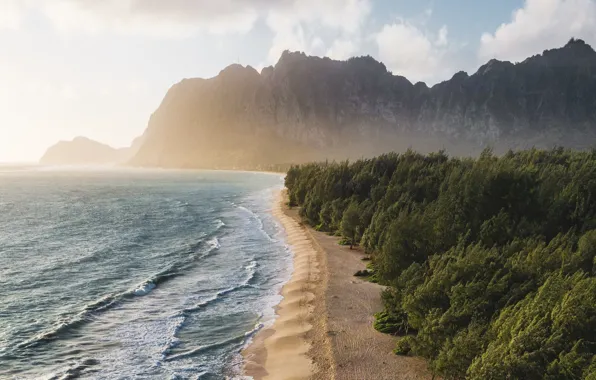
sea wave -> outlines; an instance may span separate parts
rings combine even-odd
[[[263,234],[263,236],[269,240],[271,242],[277,242],[278,240],[268,234],[264,227],[263,221],[259,215],[253,211],[245,207],[240,205],[236,205],[237,208],[248,213],[253,220],[257,222],[259,231]]]
[[[167,361],[171,360],[168,356],[172,349],[176,347],[179,343],[177,335],[184,325],[189,315],[200,311],[212,304],[220,301],[227,295],[234,292],[251,286],[250,283],[254,278],[258,264],[253,258],[244,268],[248,275],[242,283],[221,290],[212,295],[193,306],[182,310],[173,316],[171,317],[174,319],[179,319],[171,337],[162,350],[161,355],[163,360]]]
[[[214,249],[218,249],[222,247],[221,246],[218,238],[217,237],[213,237],[207,241],[207,243],[210,247]]]
[[[68,331],[78,327],[92,320],[94,315],[107,310],[122,302],[147,295],[161,284],[171,279],[180,275],[186,269],[188,269],[189,261],[185,261],[172,264],[167,268],[128,290],[118,293],[109,294],[104,296],[97,300],[83,306],[82,310],[74,316],[60,320],[54,324],[51,328],[21,343],[14,346],[18,349],[26,349],[35,347],[43,343],[57,339],[63,334]],[[216,236],[206,242],[208,249],[201,254],[200,258],[205,257],[215,250],[219,249],[220,245]]]
[[[244,187],[245,173],[237,180],[226,172],[205,180],[204,186],[201,172],[184,171],[179,174],[148,172],[132,179],[127,173],[82,173],[83,182],[73,175],[14,176],[32,186],[24,193],[9,183],[7,196],[1,202],[9,212],[0,221],[8,226],[4,239],[10,252],[5,272],[10,273],[5,289],[11,307],[0,318],[8,327],[0,337],[0,377],[60,379],[105,377],[196,378],[219,378],[231,373],[227,366],[241,343],[262,327],[255,320],[268,322],[263,312],[277,297],[275,276],[285,272],[282,238],[275,244],[260,228],[278,238],[268,213],[269,199],[255,188],[269,185],[257,178],[250,178]],[[235,342],[190,359],[165,362],[160,355],[163,348],[165,358],[187,353],[201,344],[217,344],[230,339]],[[228,199],[247,209],[243,210],[229,204]]]
[[[99,361],[95,359],[85,359],[69,367],[62,372],[51,374],[48,380],[66,380],[77,379],[86,372],[89,368],[98,365]]]
[[[146,295],[153,290],[156,286],[153,282],[148,281],[144,283],[134,290],[133,292],[135,296],[142,296]]]
[[[217,219],[215,220],[216,226],[216,230],[218,230],[223,227],[227,225],[222,221],[223,220]]]
[[[238,286],[234,286],[220,291],[191,307],[185,308],[173,316],[172,319],[180,319],[170,338],[161,351],[162,360],[167,361],[170,353],[179,343],[178,333],[183,327],[189,315],[193,314],[202,310],[206,307],[221,300],[224,296],[247,286],[243,284]]]
[[[241,283],[224,289],[219,291],[213,295],[197,304],[191,307],[187,308],[182,311],[185,313],[193,313],[198,311],[209,305],[222,299],[222,297],[231,293],[251,286],[251,282],[254,278],[256,273],[257,262],[253,260],[243,268],[249,273],[245,280]]]
[[[165,258],[167,257],[176,256],[182,253],[191,254],[195,254],[199,253],[199,258],[203,258],[204,254],[208,254],[212,252],[202,252],[201,250],[207,242],[209,249],[220,248],[219,245],[210,244],[209,242],[218,241],[216,234],[221,227],[217,227],[211,234],[200,234],[197,241],[189,244],[185,248],[175,249],[168,252],[161,253],[160,256]],[[112,253],[112,248],[108,247],[103,247],[87,255],[83,255],[76,258],[61,262],[41,269],[40,273],[50,272],[59,270],[65,267],[71,267],[76,265],[97,262],[101,257]],[[26,279],[23,279],[23,289],[26,289]],[[131,244],[130,249],[134,249],[137,243]],[[141,239],[141,237],[135,237],[135,239]]]
[[[180,344],[180,339],[178,338],[178,334],[185,324],[187,319],[187,315],[183,312],[178,312],[178,313],[170,317],[170,319],[173,323],[172,331],[169,338],[163,347],[161,351],[161,360],[165,360],[168,354],[176,347]]]
[[[262,323],[257,323],[254,328],[248,331],[243,334],[218,342],[206,345],[200,346],[196,348],[174,355],[167,357],[164,361],[173,361],[183,359],[194,356],[207,351],[221,347],[224,347],[233,344],[237,345],[240,347],[242,346],[246,339],[250,338],[264,326]]]

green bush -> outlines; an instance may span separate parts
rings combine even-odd
[[[406,356],[410,354],[412,350],[411,344],[412,342],[412,336],[403,336],[405,337],[400,337],[397,342],[394,351],[395,354],[400,355]]]
[[[402,335],[395,352],[426,357],[434,373],[446,379],[596,379],[596,152],[578,152],[558,148],[547,151],[535,149],[508,153],[499,158],[486,149],[478,158],[449,158],[442,152],[424,155],[409,151],[403,154],[389,154],[353,162],[310,164],[291,167],[286,180],[291,202],[301,207],[301,216],[311,225],[334,234],[343,234],[345,244],[358,243],[372,259],[369,279],[388,286],[382,295],[384,311],[376,315],[375,328],[385,333]]]

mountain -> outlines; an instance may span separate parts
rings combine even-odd
[[[571,39],[563,48],[549,50],[516,64],[492,59],[471,76],[464,72],[457,73],[449,80],[430,87],[423,83],[413,84],[402,76],[394,75],[381,63],[370,57],[360,57],[339,61],[285,51],[275,66],[265,68],[260,72],[249,66],[231,65],[211,79],[184,79],[169,90],[158,109],[151,116],[142,146],[130,162],[134,165],[172,167],[257,167],[261,165],[329,158],[334,159],[363,156],[411,147],[424,152],[443,148],[453,154],[471,154],[488,145],[499,151],[510,148],[566,146],[584,149],[596,143],[596,52],[582,40]]]
[[[130,147],[117,149],[90,139],[83,137],[77,137],[70,141],[61,141],[50,147],[40,159],[40,163],[46,165],[99,165],[125,163],[132,158],[139,148],[142,142],[142,138],[140,137],[134,140]]]

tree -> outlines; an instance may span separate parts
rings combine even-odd
[[[355,244],[356,232],[360,221],[360,217],[356,203],[351,203],[344,213],[341,223],[341,232],[344,237],[350,240],[350,249],[352,249],[354,244]]]
[[[378,281],[387,287],[382,296],[384,310],[376,315],[375,328],[386,333],[404,335],[396,347],[396,353],[427,357],[432,374],[448,380],[471,379],[596,380],[596,189],[596,151],[580,152],[557,148],[549,151],[534,149],[508,153],[500,157],[486,149],[478,158],[450,158],[443,154],[424,155],[410,151],[347,163],[306,164],[293,167],[286,181],[288,188],[307,223],[340,235],[352,246],[358,241],[370,255]]]

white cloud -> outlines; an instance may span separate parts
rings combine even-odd
[[[383,26],[378,33],[370,34],[373,0],[217,0],[101,0],[0,0],[1,5],[11,4],[20,12],[34,5],[58,28],[65,32],[112,33],[146,35],[158,37],[187,37],[198,33],[221,34],[244,34],[252,30],[259,19],[264,20],[272,35],[272,42],[263,65],[276,63],[284,50],[296,50],[315,55],[326,55],[335,59],[345,59],[371,50],[363,42],[377,43],[378,57],[395,73],[406,76],[412,80],[431,80],[442,77],[449,68],[441,61],[454,45],[449,39],[447,26],[432,32],[427,31],[428,22],[433,13],[429,7],[416,19],[400,20]],[[567,0],[578,2],[591,0]]]
[[[268,14],[268,23],[274,30],[283,22],[293,24],[302,23],[316,25],[353,34],[358,32],[369,15],[371,10],[371,5],[370,0],[292,0],[290,1],[281,2],[276,6],[270,6]]]
[[[436,80],[443,77],[449,70],[443,59],[448,51],[449,42],[447,37],[448,33],[447,27],[443,26],[438,33],[428,33],[407,21],[399,20],[392,24],[385,25],[374,37],[379,49],[379,57],[394,74],[402,75],[413,81]]]
[[[11,29],[15,29],[19,27],[21,23],[23,9],[19,4],[17,0],[4,0],[0,2],[0,29],[5,28]]]
[[[311,48],[312,54],[317,55],[321,55],[325,54],[325,44],[323,40],[319,37],[314,37],[311,43]]]
[[[546,49],[562,46],[572,37],[582,38],[589,42],[596,42],[596,1],[592,0],[526,0],[524,7],[514,11],[511,22],[500,25],[494,33],[486,33],[482,35],[479,53],[479,57],[482,61],[493,58],[515,61],[520,61],[530,56],[541,52]]]
[[[312,42],[315,42],[317,48],[321,42],[319,38],[314,38],[313,41],[308,41],[303,28],[301,24],[288,24],[283,26],[278,27],[274,35],[271,47],[268,54],[269,63],[275,63],[279,58],[284,50],[311,52]]]
[[[68,84],[64,84],[59,87],[59,89],[57,92],[58,96],[59,96],[65,100],[72,101],[77,99],[79,95],[77,91],[72,85]]]
[[[273,7],[268,11],[267,24],[274,35],[268,58],[271,63],[275,62],[283,51],[287,49],[304,51],[308,54],[321,54],[325,52],[323,39],[323,35],[329,40],[333,41],[328,52],[344,56],[348,51],[352,52],[357,50],[357,44],[363,27],[371,12],[371,0],[292,0],[287,2],[282,6]]]
[[[156,37],[187,37],[198,33],[221,34],[245,34],[252,30],[257,20],[264,19],[273,35],[272,42],[267,59],[268,63],[275,63],[284,50],[300,50],[309,54],[322,55],[327,53],[335,58],[345,58],[358,51],[363,27],[368,20],[372,6],[372,0],[225,0],[104,0],[100,1],[84,0],[38,0],[43,13],[49,18],[54,26],[63,32],[80,31],[95,34],[106,32],[123,34],[146,35]]]
[[[245,33],[251,30],[259,15],[259,5],[262,1],[234,0],[221,0],[217,1],[199,0],[112,0],[92,1],[70,0],[45,0],[42,5],[44,12],[57,28],[65,31],[74,30],[81,30],[92,33],[107,31],[129,34],[135,34],[165,37],[185,37],[201,31],[215,34]]]
[[[291,45],[299,45],[301,38],[314,39],[314,31],[322,28],[349,34],[357,33],[370,12],[370,0],[279,0],[275,1],[265,0],[106,0],[99,1],[85,0],[38,0],[44,12],[57,28],[65,31],[78,30],[94,33],[109,31],[120,33],[146,35],[164,37],[185,37],[201,32],[213,34],[243,34],[252,30],[257,20],[262,17],[266,19],[269,26],[274,34],[283,34],[276,40],[281,43],[292,40]],[[303,36],[297,35],[302,30]]]
[[[338,39],[333,42],[331,47],[327,51],[325,55],[333,59],[341,60],[345,60],[353,56],[357,53],[358,47],[358,42],[354,40],[346,39]]]
[[[439,31],[437,39],[435,43],[438,46],[446,46],[448,43],[448,30],[446,25],[444,25]]]

